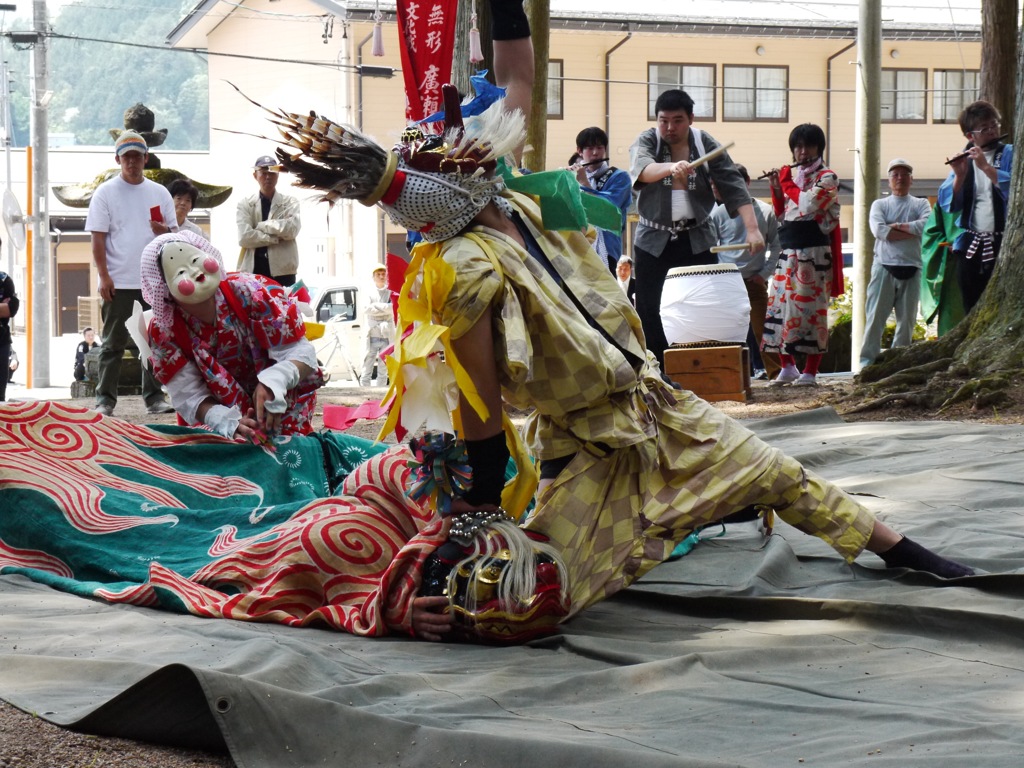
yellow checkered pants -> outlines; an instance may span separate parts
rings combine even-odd
[[[525,527],[549,536],[564,555],[568,568],[574,613],[621,590],[668,557],[677,543],[695,528],[757,503],[772,506],[783,521],[823,540],[850,562],[862,551],[875,525],[874,515],[836,487],[803,468],[798,462],[766,444],[744,427],[689,393],[677,393],[681,397],[677,406],[657,406],[654,411],[660,434],[646,443],[617,450],[602,459],[582,449],[541,496]]]

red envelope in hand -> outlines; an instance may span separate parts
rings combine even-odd
[[[159,222],[163,222],[163,219],[160,206],[154,206],[150,208],[150,213],[151,221]]]

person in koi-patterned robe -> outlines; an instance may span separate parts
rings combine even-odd
[[[793,129],[788,140],[796,164],[772,173],[769,180],[774,208],[780,221],[779,236],[782,252],[774,274],[769,284],[769,298],[762,343],[762,350],[779,353],[783,368],[772,384],[779,385],[815,386],[822,354],[828,349],[828,306],[830,298],[843,294],[843,283],[837,175],[823,165],[822,154],[825,148],[825,138],[820,126],[804,124]],[[795,357],[798,353],[806,355],[806,362],[802,372],[797,369]]]

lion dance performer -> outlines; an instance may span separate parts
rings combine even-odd
[[[572,615],[620,590],[666,559],[680,540],[699,527],[756,504],[772,508],[783,521],[819,538],[850,562],[866,549],[879,554],[888,566],[918,569],[948,578],[972,575],[972,569],[933,553],[895,532],[853,499],[689,392],[676,393],[662,381],[656,360],[646,351],[638,316],[580,230],[552,231],[544,225],[545,199],[512,191],[521,181],[499,172],[500,160],[523,144],[524,115],[499,103],[463,124],[453,88],[445,87],[446,131],[438,137],[407,130],[401,143],[389,151],[354,130],[321,117],[274,113],[289,144],[276,153],[301,186],[322,190],[326,201],[348,198],[383,208],[398,225],[421,234],[425,242],[415,248],[399,303],[401,327],[415,326],[390,361],[392,410],[386,430],[403,424],[403,413],[420,412],[454,381],[460,392],[452,419],[466,442],[473,480],[471,491],[451,507],[455,515],[503,508],[516,517],[536,487],[518,434],[503,414],[502,402],[533,410],[521,432],[540,469],[537,504],[524,523],[526,530],[547,537],[565,561]],[[510,454],[517,458],[518,478],[505,486],[503,471]],[[436,392],[426,392],[424,375]]]

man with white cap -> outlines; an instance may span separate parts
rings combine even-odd
[[[98,276],[98,291],[101,297],[102,349],[99,359],[95,411],[112,416],[116,405],[122,358],[130,337],[124,322],[132,316],[134,303],[142,300],[140,281],[140,258],[143,250],[156,234],[177,230],[177,220],[172,197],[164,186],[146,178],[143,173],[148,155],[148,147],[142,135],[132,131],[123,131],[115,142],[115,158],[121,173],[98,186],[90,201],[85,228],[91,235],[92,254]],[[169,413],[173,409],[164,396],[158,383],[143,364],[142,369],[142,393],[149,414]]]
[[[379,355],[394,342],[395,331],[394,312],[390,290],[387,284],[387,271],[385,265],[378,263],[372,267],[373,286],[368,289],[367,294],[368,298],[365,308],[367,330],[366,337],[366,348],[360,376],[360,385],[366,387],[374,380],[373,372],[376,365],[376,381],[378,386],[385,386],[387,379],[384,365]]]
[[[896,329],[892,347],[907,346],[911,343],[919,307],[922,234],[930,212],[929,200],[909,195],[913,183],[912,166],[905,159],[895,158],[888,165],[888,183],[893,195],[875,201],[870,208],[869,223],[875,237],[874,258],[867,293],[865,334],[860,354],[860,367],[874,363],[880,353],[882,335],[890,313],[895,309]]]
[[[296,239],[301,227],[298,199],[276,191],[280,168],[273,157],[265,155],[255,159],[253,175],[259,187],[259,192],[243,199],[237,204],[236,217],[239,244],[242,249],[239,259],[238,270],[268,277],[287,287],[296,282],[299,257]]]

